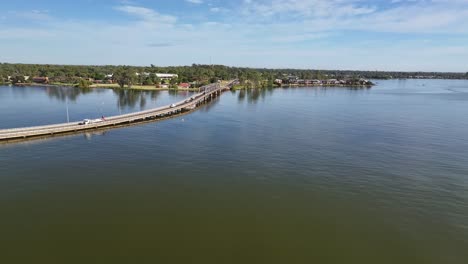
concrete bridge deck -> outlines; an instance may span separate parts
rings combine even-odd
[[[208,85],[201,88],[201,92],[191,96],[191,97],[173,104],[143,111],[126,114],[122,115],[107,117],[103,120],[99,122],[87,124],[79,124],[79,121],[75,122],[29,127],[6,129],[0,129],[0,141],[8,141],[26,139],[37,137],[45,137],[60,134],[71,133],[104,128],[112,128],[120,125],[136,123],[151,120],[155,120],[172,116],[195,109],[200,105],[211,100],[211,99],[220,95],[222,91],[231,88],[236,81],[231,81],[231,82],[223,86],[217,83]]]

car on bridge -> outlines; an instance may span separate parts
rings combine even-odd
[[[78,124],[81,125],[85,125],[97,123],[104,121],[103,119],[84,119],[83,121]]]

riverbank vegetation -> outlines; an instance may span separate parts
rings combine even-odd
[[[146,66],[115,66],[109,65],[95,66],[59,65],[20,64],[0,63],[0,83],[25,84],[33,83],[35,77],[43,78],[45,84],[50,84],[68,86],[75,86],[84,88],[93,87],[145,89],[177,89],[181,83],[188,83],[190,88],[195,89],[201,86],[221,80],[239,79],[239,84],[234,88],[260,88],[287,85],[310,85],[318,81],[325,85],[362,85],[362,80],[375,79],[410,78],[451,79],[468,79],[468,73],[405,72],[399,72],[327,70],[279,69],[263,69],[231,67],[220,65],[202,65],[194,64],[190,66],[160,67],[154,65]],[[162,79],[157,77],[157,73],[173,74],[173,78]]]

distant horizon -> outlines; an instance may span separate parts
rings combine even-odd
[[[219,64],[212,64],[194,63],[186,65],[159,65],[152,63],[156,67],[166,68],[173,67],[190,67],[195,64],[195,65],[210,66],[222,66],[234,68],[258,69],[277,70],[290,70],[313,71],[343,71],[362,72],[373,72],[396,73],[445,73],[464,74],[468,73],[468,71],[410,71],[388,70],[368,70],[346,69],[333,69],[311,68],[304,68],[282,67],[278,68],[266,67],[254,67],[242,66]],[[9,64],[32,65],[44,65],[67,66],[95,66],[99,67],[108,66],[118,67],[119,66],[142,67],[151,67],[151,64],[147,65],[116,64],[77,64],[55,63],[33,63],[11,62],[6,62],[0,61],[0,64]]]
[[[0,2],[0,50],[0,61],[30,64],[44,63],[70,65],[147,65],[151,63],[163,65],[188,65],[194,62],[201,64],[238,65],[251,68],[332,69],[340,70],[353,69],[357,71],[440,72],[468,72],[468,0],[394,0],[390,1],[350,0],[186,0],[161,1],[139,0],[111,0],[101,1],[89,0],[67,1],[41,0],[18,0]]]

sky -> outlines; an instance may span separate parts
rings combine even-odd
[[[202,64],[221,64],[231,66],[270,68],[332,69],[399,71],[435,71],[468,72],[468,0],[240,0],[76,0],[72,1],[54,0],[1,0],[0,5],[0,62],[21,63],[99,65],[156,65],[160,66]]]

